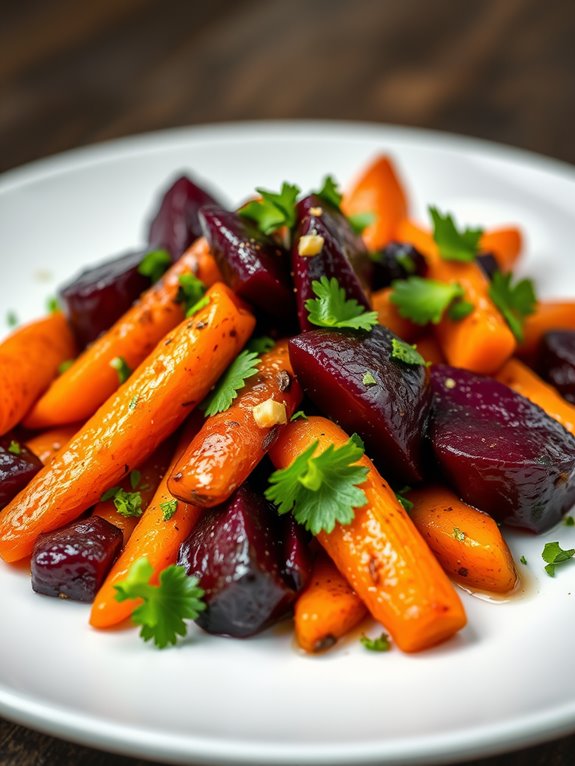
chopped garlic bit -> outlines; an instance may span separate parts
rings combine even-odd
[[[315,234],[305,235],[300,237],[298,245],[298,253],[302,256],[314,256],[320,253],[324,244],[324,239],[322,236]]]
[[[450,389],[452,389],[456,387],[456,381],[452,378],[446,378],[444,382],[445,388]]]
[[[318,216],[318,217],[322,215],[323,211],[322,207],[311,207],[309,211],[311,215]]]
[[[277,425],[287,423],[287,414],[285,404],[277,402],[271,398],[252,408],[252,413],[257,426],[260,428],[268,428]]]

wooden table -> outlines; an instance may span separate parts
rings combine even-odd
[[[224,120],[271,118],[337,118],[413,125],[473,135],[537,151],[575,164],[575,83],[575,4],[569,0],[432,0],[289,0],[212,0],[202,3],[179,0],[100,0],[80,4],[74,0],[21,0],[2,4],[0,31],[0,171],[69,148],[143,131]],[[0,720],[0,766],[80,765],[133,766],[140,762],[69,744]],[[510,755],[475,762],[476,766],[569,766],[575,762],[575,736]]]

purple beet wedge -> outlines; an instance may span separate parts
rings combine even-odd
[[[371,282],[373,266],[361,237],[355,234],[344,215],[314,195],[310,195],[299,202],[297,207],[298,223],[292,247],[292,271],[294,280],[299,324],[302,332],[315,327],[307,320],[308,313],[305,307],[306,301],[315,297],[312,288],[313,281],[318,280],[323,276],[336,278],[346,293],[348,299],[354,299],[367,309],[371,308],[368,295]],[[323,242],[320,250],[314,255],[302,255],[301,238],[316,235],[321,237]]]
[[[408,365],[391,357],[392,341],[396,336],[384,326],[377,326],[368,333],[319,329],[304,333],[290,340],[289,345],[290,358],[296,375],[306,394],[324,414],[339,424],[349,433],[357,432],[365,442],[368,455],[374,459],[386,479],[407,484],[417,483],[423,479],[422,461],[423,441],[430,404],[429,372],[424,365]]]
[[[434,455],[442,472],[464,501],[490,514],[497,520],[538,533],[545,531],[559,521],[575,502],[575,438],[540,408],[498,381],[447,365],[434,365],[431,373],[433,401],[429,430],[429,437]]]
[[[42,463],[23,443],[9,434],[0,437],[0,510],[4,508],[30,481],[42,469]]]
[[[491,281],[496,273],[500,271],[500,268],[496,258],[492,253],[486,252],[478,254],[476,259],[477,263],[487,278]]]
[[[99,516],[92,516],[81,520],[77,520],[57,530],[39,535],[33,552],[31,564],[33,590],[40,594],[91,603],[120,552],[123,542],[123,536],[120,529]]]
[[[374,265],[372,284],[372,289],[377,290],[389,287],[394,280],[406,279],[412,276],[418,276],[425,277],[428,270],[426,262],[422,254],[413,245],[392,241],[381,250],[370,254]]]
[[[201,209],[200,218],[203,232],[209,243],[225,281],[237,294],[269,316],[284,321],[289,321],[294,305],[287,254],[274,240],[263,234],[248,220],[214,205]]]
[[[84,271],[59,291],[59,297],[79,345],[83,348],[112,326],[132,305],[138,298],[142,292],[149,288],[151,280],[138,272],[139,267],[148,250],[128,253],[95,266]]]
[[[151,247],[166,249],[171,255],[174,261],[186,250],[193,241],[201,235],[201,227],[199,221],[199,209],[206,205],[219,204],[217,200],[203,188],[183,174],[164,192],[157,210],[150,223],[148,237],[148,241]]]
[[[544,335],[539,350],[538,369],[543,378],[553,385],[566,400],[575,404],[575,331],[552,331]]]
[[[307,584],[311,576],[312,566],[312,558],[309,548],[309,535],[302,526],[297,523],[291,513],[280,518],[282,533],[282,574],[285,580],[292,585],[295,591],[299,593]]]
[[[188,574],[198,577],[205,592],[206,609],[196,621],[208,633],[243,638],[256,634],[285,615],[295,597],[295,592],[284,580],[281,573],[281,541],[279,537],[276,511],[263,497],[244,484],[225,505],[208,511],[180,549],[178,564],[184,566]]]

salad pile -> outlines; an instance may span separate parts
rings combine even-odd
[[[147,246],[88,269],[60,290],[46,317],[16,329],[0,344],[0,558],[8,564],[30,559],[32,588],[40,594],[91,603],[90,625],[102,630],[132,619],[143,638],[161,648],[177,643],[191,619],[209,633],[245,639],[293,614],[297,641],[306,652],[325,651],[371,614],[385,632],[361,641],[370,650],[420,651],[450,638],[467,624],[456,586],[496,594],[510,594],[519,586],[518,567],[501,533],[506,525],[542,534],[560,521],[575,503],[575,301],[539,301],[532,281],[512,276],[523,242],[517,227],[490,230],[459,226],[450,213],[431,206],[426,227],[410,219],[408,198],[391,158],[377,156],[343,195],[331,176],[309,194],[286,182],[277,192],[264,189],[233,211],[188,176],[181,176],[167,189],[151,219]],[[553,541],[542,550],[548,576],[575,554]]]

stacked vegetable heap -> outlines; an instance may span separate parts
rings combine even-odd
[[[410,221],[406,196],[390,159],[377,157],[342,198],[332,177],[307,197],[287,182],[277,194],[266,190],[233,212],[184,175],[168,189],[150,225],[148,246],[85,272],[62,290],[48,317],[15,330],[0,346],[0,556],[8,563],[31,557],[32,587],[39,593],[93,603],[90,622],[101,630],[131,618],[159,648],[175,643],[192,619],[207,632],[247,638],[295,611],[296,638],[307,652],[327,649],[371,613],[403,651],[418,651],[451,637],[467,623],[463,606],[451,581],[490,593],[510,593],[517,587],[517,570],[499,528],[502,523],[540,534],[558,522],[575,501],[575,302],[538,302],[531,281],[510,274],[522,246],[517,229],[459,229],[451,215],[430,207],[431,232]],[[549,575],[575,553],[548,542],[543,553]],[[366,648],[383,651],[391,646],[386,632],[376,639],[362,637]]]

